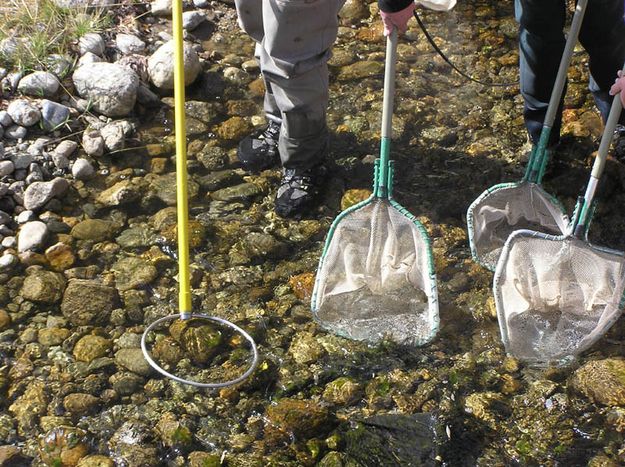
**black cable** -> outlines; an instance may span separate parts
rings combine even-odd
[[[519,82],[501,83],[484,82],[477,79],[467,74],[461,70],[455,65],[451,61],[437,45],[425,27],[416,10],[415,9],[413,13],[417,22],[425,35],[427,39],[430,44],[439,55],[457,72],[462,76],[474,82],[485,86],[498,87],[506,87],[515,86],[519,84]]]

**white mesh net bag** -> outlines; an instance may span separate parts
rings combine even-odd
[[[490,270],[494,271],[503,246],[511,233],[516,230],[526,229],[539,231],[554,235],[564,235],[568,226],[569,220],[560,203],[542,188],[539,184],[527,182],[499,184],[486,191],[472,203],[468,211],[467,218],[469,237],[472,253],[475,260]]]
[[[392,200],[373,197],[353,210],[347,211],[335,221],[335,227],[331,232],[318,271],[312,305],[314,318],[323,326],[340,335],[354,339],[375,342],[386,338],[401,344],[418,345],[426,343],[436,334],[438,327],[438,308],[436,282],[430,244],[424,228],[417,220]]]
[[[625,259],[621,252],[599,248],[574,237],[556,237],[529,231],[517,231],[511,236],[503,250],[496,272],[494,285],[496,305],[503,342],[508,353],[528,362],[542,363],[566,361],[593,345],[620,316],[625,285]]]

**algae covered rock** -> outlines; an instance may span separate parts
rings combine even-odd
[[[72,238],[73,237],[80,240],[91,240],[97,242],[112,239],[119,229],[119,226],[113,222],[99,219],[87,219],[80,222],[73,227],[71,231]]]
[[[304,364],[315,362],[325,355],[325,350],[312,334],[308,333],[302,333],[295,336],[289,349],[289,352],[297,363]]]
[[[72,467],[77,465],[81,458],[85,457],[89,450],[89,448],[85,441],[86,432],[80,429],[69,426],[58,426],[48,431],[39,441],[39,450],[41,458],[46,465],[58,465]]]
[[[323,393],[323,399],[329,402],[340,405],[347,406],[357,402],[364,396],[364,391],[361,384],[349,377],[340,377],[327,384]]]
[[[571,381],[572,388],[594,402],[609,406],[621,406],[625,405],[625,359],[615,358],[609,358],[604,360],[592,361],[587,363],[575,371]]]
[[[420,413],[413,415],[391,414],[379,415],[363,420],[353,429],[345,433],[345,454],[360,465],[395,466],[435,466],[440,438],[440,428],[435,417],[428,413]]]
[[[313,401],[292,399],[287,398],[279,400],[277,404],[268,408],[267,415],[269,422],[283,431],[305,439],[324,435],[331,430],[335,422],[334,418],[327,408]]]
[[[86,362],[88,363],[98,358],[105,356],[113,345],[109,339],[95,335],[87,335],[78,340],[73,350],[73,354],[76,360]]]
[[[116,286],[120,291],[124,291],[137,288],[151,283],[158,275],[157,269],[149,262],[141,258],[135,257],[128,257],[120,259],[111,268],[115,276]]]
[[[169,329],[171,335],[189,357],[197,364],[205,364],[210,362],[220,349],[223,341],[223,337],[221,331],[216,327],[204,320],[179,320],[173,323]]]

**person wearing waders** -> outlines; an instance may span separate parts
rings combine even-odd
[[[520,82],[521,92],[524,99],[524,115],[525,125],[533,146],[538,143],[549,100],[565,45],[564,28],[566,13],[566,0],[515,0],[515,14],[519,27],[519,40]],[[609,90],[614,81],[615,71],[621,69],[625,60],[625,0],[589,0],[579,34],[579,41],[588,53],[590,74],[589,87],[604,123],[608,116],[612,100]],[[622,113],[616,132],[615,156],[625,163],[625,113]],[[562,116],[562,101],[550,136],[549,146],[555,148],[559,142]]]
[[[251,172],[258,172],[281,163],[283,172],[275,201],[275,212],[282,217],[298,217],[313,207],[327,173],[325,165],[329,150],[329,132],[325,121],[329,95],[328,69],[327,64],[338,30],[338,13],[345,0],[234,0],[240,27],[257,42],[255,52],[265,84],[264,109],[268,122],[266,127],[242,140],[236,153],[243,168]],[[378,0],[387,35],[394,26],[403,33],[415,7],[413,0]]]

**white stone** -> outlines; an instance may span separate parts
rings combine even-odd
[[[70,140],[64,140],[53,150],[54,154],[62,156],[68,158],[74,153],[78,146],[77,142]]]
[[[98,157],[103,155],[105,146],[104,139],[98,130],[88,128],[88,129],[83,132],[82,143],[83,148],[87,154],[93,157]]]
[[[55,196],[59,196],[65,193],[69,186],[68,181],[60,177],[59,177],[47,182],[35,182],[27,187],[24,193],[24,208],[31,210],[36,210],[42,207]]]
[[[137,92],[140,81],[136,73],[120,65],[102,62],[83,65],[75,71],[72,78],[77,91],[82,98],[90,100],[93,105],[93,109],[102,114],[109,117],[115,117],[124,116],[131,112],[135,105]]]
[[[32,221],[23,225],[19,231],[18,236],[18,252],[23,252],[31,250],[39,249],[43,247],[48,234],[48,229],[45,223],[38,221]]]
[[[13,254],[9,253],[3,254],[5,255],[0,256],[0,270],[6,270],[11,268],[16,265],[19,261],[17,257]]]
[[[105,48],[105,44],[104,40],[100,34],[96,33],[87,33],[79,39],[79,49],[81,56],[88,52],[92,53],[99,56],[103,55]]]
[[[122,53],[127,54],[142,54],[145,52],[146,44],[141,39],[134,35],[121,33],[116,35],[116,46]]]
[[[91,178],[94,174],[95,170],[91,163],[87,159],[79,158],[74,163],[72,167],[72,174],[75,179],[80,180],[87,180]]]
[[[182,17],[183,23],[183,28],[188,31],[191,31],[198,27],[198,26],[207,19],[204,13],[199,11],[189,11],[183,13]]]
[[[2,160],[4,161],[0,161],[0,177],[8,176],[9,175],[13,173],[15,169],[14,163],[12,161],[8,160]]]
[[[16,222],[19,224],[24,224],[24,223],[32,221],[36,219],[36,216],[34,212],[30,210],[23,210],[16,218]]]
[[[25,99],[17,99],[8,104],[7,111],[14,123],[21,126],[28,127],[37,124],[41,118],[41,113],[38,108]]]
[[[156,51],[148,60],[148,71],[151,81],[157,88],[166,90],[174,88],[174,42],[170,41],[160,47]],[[190,43],[185,42],[183,48],[184,62],[185,86],[193,83],[199,74],[202,68],[197,54]]]
[[[86,64],[104,62],[105,60],[101,57],[98,56],[91,52],[87,52],[79,58],[77,66],[79,67],[84,65]]]
[[[156,0],[151,3],[151,11],[153,15],[158,16],[163,16],[170,17],[172,13],[172,0]]]
[[[54,74],[42,71],[36,71],[25,76],[19,81],[18,90],[23,94],[38,97],[45,97],[50,98],[56,95],[60,86],[60,82]]]
[[[10,236],[6,237],[2,240],[1,245],[5,248],[13,248],[17,245],[17,241],[15,237],[13,236]]]

